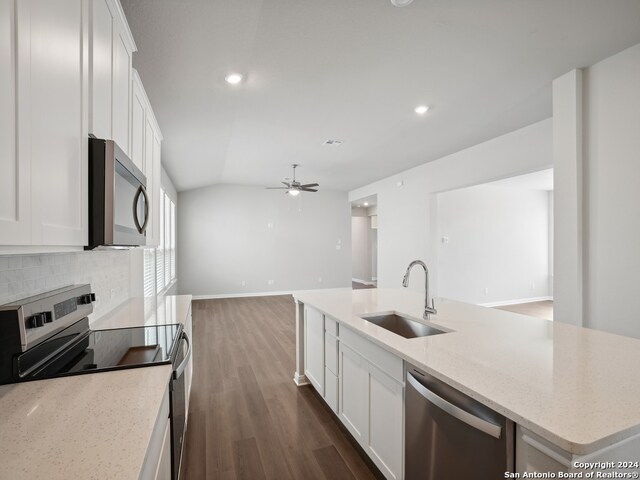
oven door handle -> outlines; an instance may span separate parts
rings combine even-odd
[[[189,338],[186,332],[183,331],[180,340],[185,340],[187,343],[188,349],[186,354],[180,365],[174,370],[173,375],[173,379],[178,379],[184,372],[190,360],[192,352],[192,346]]]

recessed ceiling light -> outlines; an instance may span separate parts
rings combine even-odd
[[[226,76],[225,79],[226,82],[233,85],[240,83],[242,81],[243,77],[241,74],[237,73],[231,73]]]
[[[396,7],[403,7],[409,5],[414,0],[391,0],[391,4]]]
[[[415,113],[422,115],[426,113],[429,109],[431,107],[424,105],[419,105],[414,109]]]
[[[364,206],[368,206],[369,205],[368,202],[364,202]]]

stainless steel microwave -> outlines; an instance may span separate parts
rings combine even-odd
[[[146,189],[146,178],[143,174],[114,141],[90,137],[89,143],[89,243],[85,249],[90,250],[99,247],[129,247],[146,245],[146,230],[150,216],[150,204]]]

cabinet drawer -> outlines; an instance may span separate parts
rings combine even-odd
[[[327,332],[325,334],[325,367],[335,375],[338,375],[338,340]]]
[[[336,321],[329,317],[325,315],[325,331],[335,337],[339,336],[338,335],[338,324]]]
[[[340,341],[361,355],[371,363],[387,374],[395,380],[401,383],[403,382],[403,363],[402,359],[369,341],[357,333],[343,326],[340,330]]]
[[[336,413],[338,412],[338,377],[331,372],[327,367],[325,370],[325,400],[331,409]]]

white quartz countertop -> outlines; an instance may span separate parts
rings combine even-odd
[[[157,366],[81,375],[0,386],[0,478],[21,480],[116,479],[138,479],[171,374],[171,365]],[[191,295],[151,299],[132,299],[91,324],[92,329],[118,328],[127,326],[158,325],[164,323],[183,323],[190,307]]]
[[[333,289],[294,292],[296,300],[316,308],[388,350],[483,403],[570,453],[582,455],[594,452],[640,432],[640,340],[445,299],[436,299],[437,315],[431,317],[430,323],[453,331],[447,334],[411,339],[406,339],[359,318],[359,314],[395,311],[421,320],[425,294],[399,289]]]

